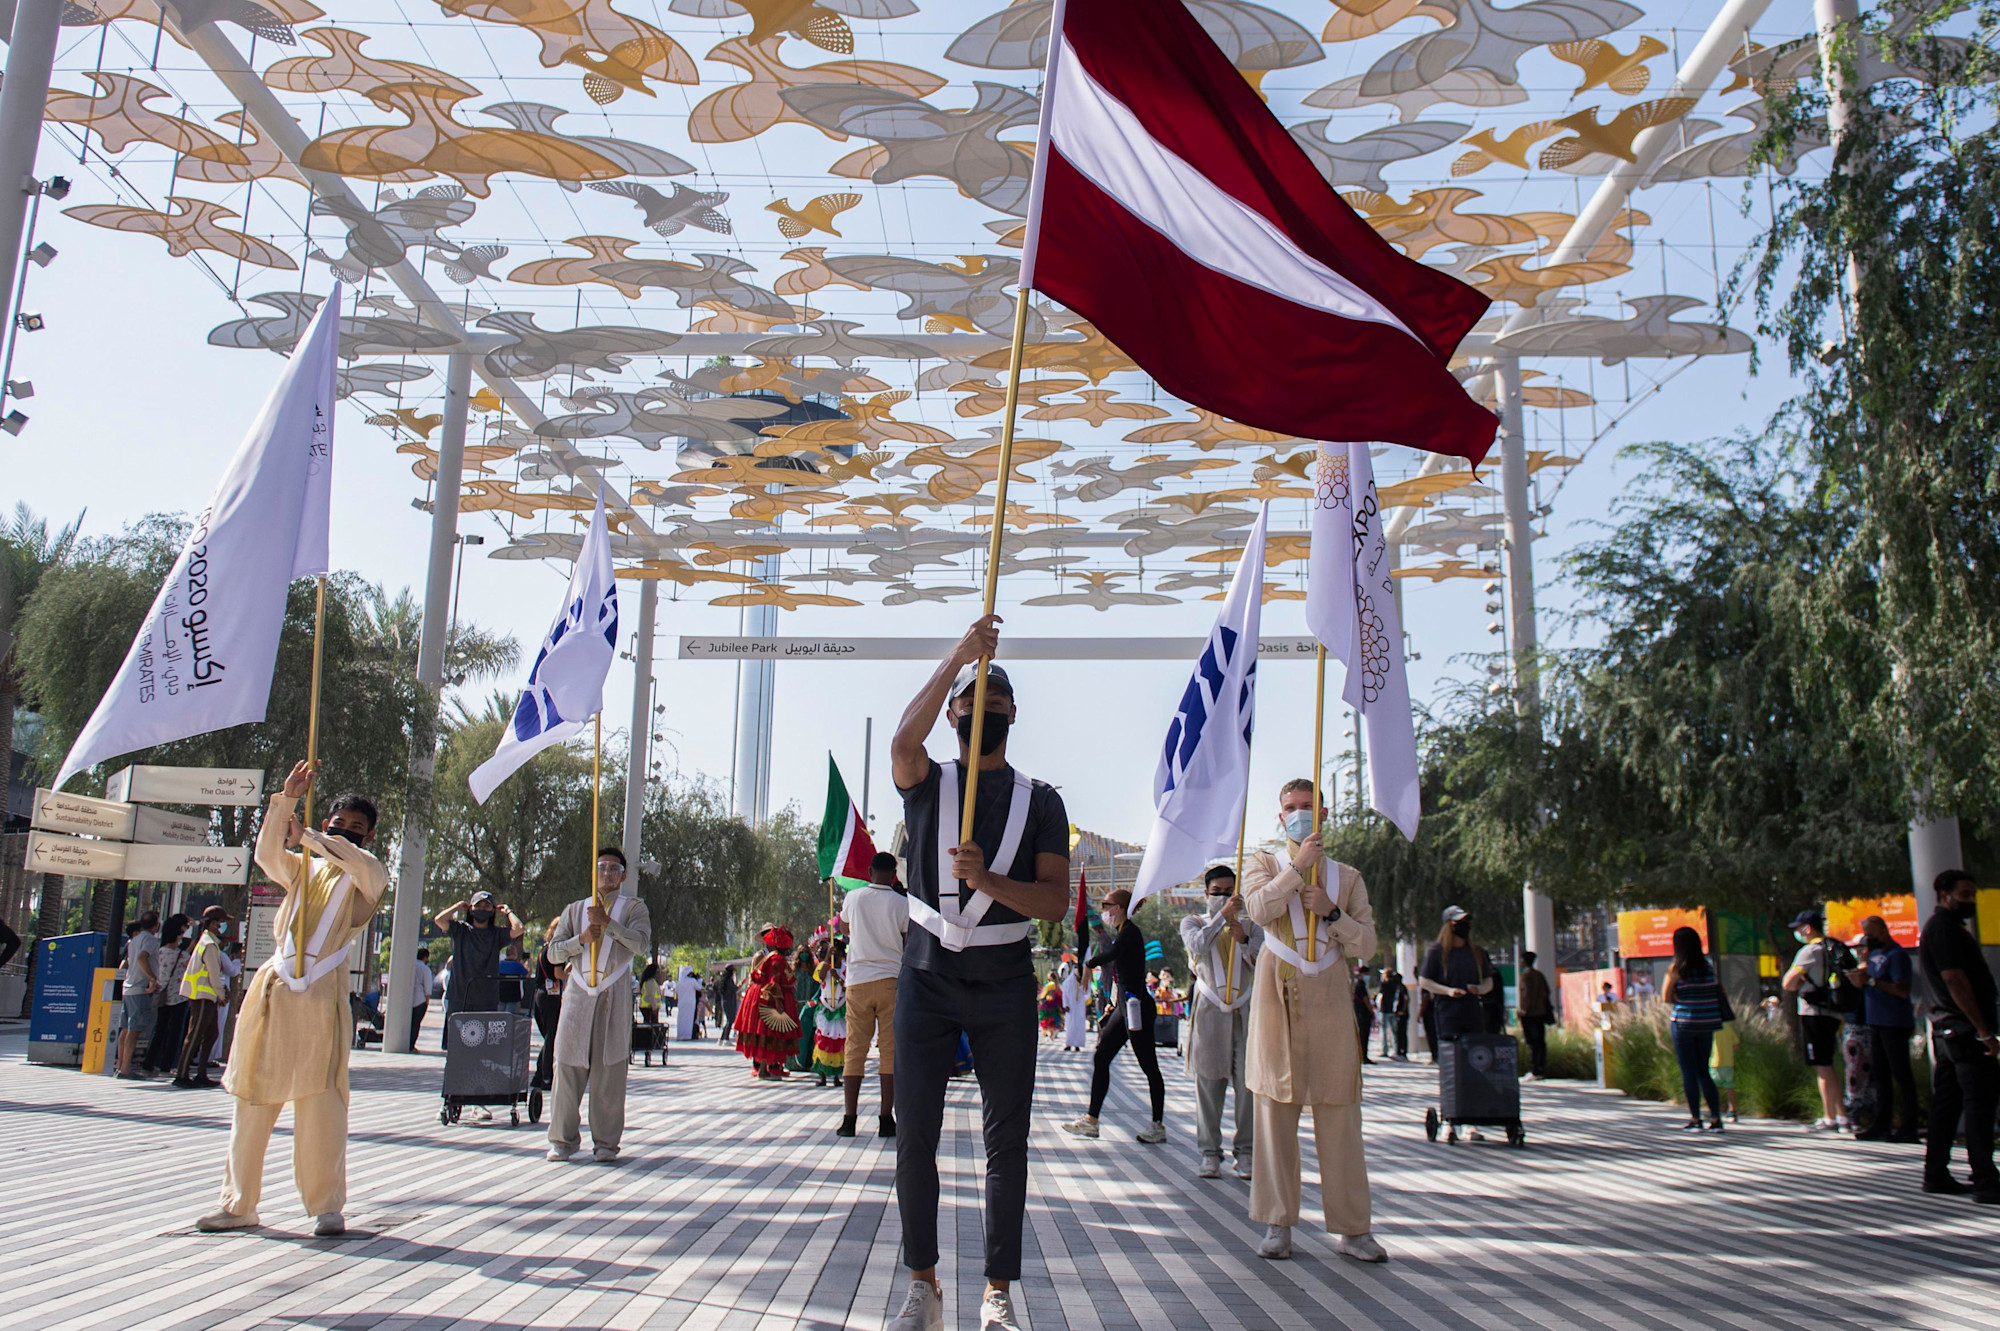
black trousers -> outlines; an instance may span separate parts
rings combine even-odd
[[[1549,1021],[1547,1017],[1522,1015],[1519,1020],[1530,1057],[1530,1073],[1538,1077],[1545,1075],[1547,1059],[1546,1031]]]
[[[1155,1038],[1157,1011],[1151,994],[1141,995],[1142,1025],[1136,1036],[1128,1029],[1125,1002],[1115,1002],[1110,1013],[1098,1026],[1088,1113],[1093,1119],[1099,1114],[1109,1089],[1111,1063],[1128,1042],[1148,1082],[1153,1122],[1163,1122],[1165,1089],[1157,1058]]]
[[[1873,1130],[1883,1133],[1891,1131],[1896,1121],[1896,1101],[1901,1100],[1901,1122],[1905,1130],[1914,1132],[1918,1103],[1910,1054],[1911,1028],[1870,1026],[1869,1033],[1873,1074]]]
[[[218,1006],[213,1000],[191,999],[184,1005],[189,1011],[177,1068],[177,1081],[186,1081],[196,1078],[206,1078],[209,1059],[218,1030]]]
[[[533,1085],[547,1091],[553,1090],[554,1043],[560,1016],[562,1000],[559,994],[540,993],[536,996],[533,1017],[542,1041],[538,1057]]]
[[[416,1051],[418,1038],[428,1007],[428,999],[413,1005],[411,1009],[410,1028],[410,1047],[412,1052]]]
[[[1925,1155],[1925,1176],[1936,1180],[1948,1176],[1950,1155],[1962,1120],[1971,1179],[1975,1186],[2000,1187],[1993,1159],[1996,1101],[2000,1101],[2000,1063],[1969,1035],[1950,1038],[1932,1034],[1934,1076]]]
[[[1401,1013],[1392,1018],[1396,1052],[1399,1056],[1407,1057],[1409,1050],[1409,1014]]]
[[[896,1193],[903,1233],[903,1262],[911,1271],[933,1268],[938,1260],[937,1218],[940,1190],[937,1160],[946,1094],[961,1032],[968,1038],[981,1095],[986,1165],[984,1230],[986,1278],[1012,1281],[1020,1278],[1027,1175],[1027,1153],[1037,1050],[1036,985],[1033,974],[1000,981],[971,981],[905,966],[899,975],[895,1018]]]
[[[189,1003],[184,1001],[170,1006],[164,1004],[163,998],[158,1008],[155,1027],[143,1065],[147,1069],[159,1072],[175,1071],[182,1051],[187,1027]]]

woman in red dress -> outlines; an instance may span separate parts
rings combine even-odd
[[[760,937],[767,950],[753,966],[735,1021],[736,1048],[752,1062],[756,1078],[779,1081],[785,1077],[784,1061],[798,1050],[799,1026],[793,973],[788,957],[795,941],[787,928],[771,925],[761,930]]]

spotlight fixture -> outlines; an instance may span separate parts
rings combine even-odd
[[[1490,600],[1484,606],[1485,612],[1490,614],[1497,613],[1501,608],[1500,603],[1496,600]]]
[[[5,380],[5,388],[7,395],[17,399],[27,399],[34,396],[35,390],[32,381],[24,380]]]
[[[434,501],[412,498],[410,502],[412,508],[420,512],[428,514],[434,513],[435,507]]]
[[[16,321],[19,328],[24,331],[31,332],[40,331],[45,328],[45,318],[38,312],[23,310],[16,315]]]
[[[1488,596],[1494,596],[1499,594],[1501,590],[1500,584],[1496,581],[1486,583],[1483,589]]]
[[[1503,628],[1501,624],[1497,622],[1488,622],[1487,630],[1490,634],[1497,635],[1503,632]]]
[[[460,543],[470,546],[483,546],[486,540],[482,535],[465,534],[458,537]]]
[[[11,435],[18,436],[30,419],[27,415],[17,409],[8,413],[4,418],[0,418],[0,429]]]
[[[45,241],[37,244],[28,252],[26,257],[40,267],[46,267],[58,256],[59,251]]]
[[[66,198],[71,189],[72,182],[68,178],[58,175],[50,178],[43,187],[48,196],[52,199],[59,201]]]

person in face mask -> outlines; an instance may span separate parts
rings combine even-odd
[[[446,1017],[441,1047],[448,1048],[453,1012],[488,1012],[500,1009],[500,962],[507,945],[524,934],[526,925],[506,906],[496,904],[493,893],[481,890],[441,911],[434,920],[437,928],[448,936],[451,946],[451,981],[446,994]],[[472,1117],[490,1120],[490,1111],[472,1106]]]
[[[1801,911],[1792,922],[1792,934],[1800,946],[1780,982],[1784,992],[1796,995],[1802,1053],[1806,1064],[1815,1070],[1822,1101],[1823,1115],[1808,1127],[1809,1131],[1834,1131],[1849,1128],[1834,1054],[1842,1044],[1840,1014],[1831,999],[1831,985],[1844,982],[1824,932],[1824,917],[1816,910]]]
[[[1256,958],[1263,945],[1264,929],[1247,916],[1234,871],[1223,864],[1209,868],[1204,877],[1207,913],[1183,917],[1180,933],[1195,973],[1186,1063],[1196,1085],[1196,1142],[1199,1155],[1198,1178],[1220,1178],[1222,1153],[1221,1122],[1225,1092],[1233,1090],[1235,1119],[1232,1146],[1235,1175],[1243,1180],[1252,1177],[1255,1115],[1247,1093],[1246,1071],[1251,993]]]
[[[1979,890],[1973,877],[1961,869],[1943,871],[1935,880],[1936,906],[1920,935],[1919,960],[1931,1006],[1933,1084],[1922,1188],[1926,1193],[1969,1194],[1978,1202],[2000,1203],[2000,1176],[1993,1160],[1996,1101],[2000,1101],[2000,1038],[2000,1012],[1996,1012],[1996,982],[1973,931]],[[1970,1175],[1969,1185],[1950,1174],[1949,1159],[1962,1120]]]
[[[1163,1123],[1165,1088],[1158,1064],[1155,1039],[1157,1004],[1146,974],[1145,938],[1128,916],[1131,891],[1118,888],[1107,895],[1099,916],[1112,937],[1111,946],[1094,951],[1084,962],[1085,968],[1112,967],[1116,977],[1115,996],[1111,1008],[1098,1027],[1088,1112],[1062,1126],[1071,1134],[1092,1139],[1099,1136],[1098,1118],[1109,1089],[1111,1062],[1129,1042],[1148,1083],[1152,1116],[1149,1125],[1137,1133],[1137,1140],[1150,1145],[1165,1141],[1166,1133]]]
[[[174,1084],[178,1088],[212,1088],[215,1084],[207,1072],[209,1060],[219,1029],[218,1013],[229,983],[221,949],[231,923],[226,911],[219,905],[211,905],[202,912],[200,932],[181,983],[181,991],[189,1005],[187,1027]]]
[[[1431,995],[1433,1014],[1440,1042],[1466,1035],[1487,1033],[1482,998],[1495,987],[1496,980],[1481,951],[1471,943],[1471,919],[1469,913],[1454,904],[1444,910],[1439,937],[1428,949],[1419,970],[1419,989]]]
[[[376,807],[363,796],[348,793],[333,800],[320,830],[301,829],[293,811],[316,777],[313,768],[301,761],[293,768],[263,814],[255,849],[256,864],[285,895],[274,925],[275,952],[254,975],[244,995],[223,1083],[234,1104],[227,1163],[218,1208],[195,1221],[198,1231],[212,1232],[257,1226],[264,1156],[277,1117],[288,1102],[293,1110],[293,1168],[298,1189],[319,1237],[344,1233],[350,1019],[347,1003],[347,960],[350,947],[371,921],[389,881],[384,866],[367,850],[377,823]],[[290,846],[311,851],[309,863]]]
[[[1268,1227],[1257,1255],[1273,1259],[1289,1259],[1301,1207],[1302,1167],[1298,1141],[1301,1115],[1310,1107],[1317,1141],[1324,1220],[1340,1254],[1362,1262],[1382,1262],[1388,1256],[1371,1232],[1371,1203],[1361,1131],[1359,1038],[1352,1008],[1351,965],[1372,956],[1379,944],[1366,885],[1357,871],[1324,855],[1318,830],[1325,808],[1315,809],[1313,782],[1300,777],[1281,786],[1279,816],[1286,843],[1280,852],[1258,851],[1246,858],[1243,886],[1246,914],[1266,931],[1256,960],[1245,1081],[1255,1100],[1255,1146],[1249,1216]]]

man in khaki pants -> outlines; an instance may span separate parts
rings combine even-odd
[[[1312,782],[1294,778],[1280,790],[1280,812],[1289,860],[1261,851],[1247,859],[1243,886],[1248,916],[1267,932],[1255,968],[1246,1077],[1256,1108],[1250,1218],[1268,1226],[1257,1255],[1278,1260],[1292,1256],[1291,1230],[1300,1218],[1302,1179],[1298,1135],[1302,1112],[1310,1106],[1316,1134],[1325,1222],[1340,1254],[1362,1261],[1381,1262],[1388,1256],[1372,1235],[1370,1198],[1361,1131],[1359,1037],[1352,1007],[1350,963],[1372,956],[1378,941],[1365,884],[1354,869],[1323,856],[1319,831],[1325,808],[1314,809]]]
[[[878,1039],[878,1072],[881,1085],[878,1137],[893,1138],[896,1130],[894,1116],[894,1018],[897,984],[908,921],[907,899],[895,890],[898,863],[892,854],[878,852],[871,863],[871,884],[848,892],[841,911],[848,929],[846,1038],[843,1069],[844,1113],[836,1134],[845,1138],[855,1136],[860,1088],[864,1076],[871,1038]]]

